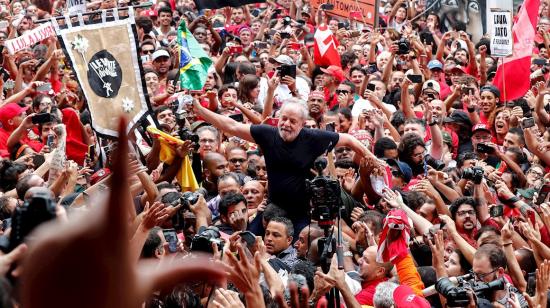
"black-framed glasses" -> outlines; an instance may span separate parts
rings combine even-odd
[[[342,90],[338,89],[334,92],[337,94],[348,94],[351,93],[347,90]]]

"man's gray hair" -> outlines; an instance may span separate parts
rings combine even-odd
[[[215,135],[215,139],[218,140],[219,138],[219,133],[218,129],[213,126],[207,125],[209,126],[203,126],[197,129],[197,135],[199,135],[204,132],[207,131],[209,131]]]
[[[309,114],[309,113],[306,102],[302,100],[297,98],[291,97],[292,98],[285,99],[280,109],[281,113],[283,109],[290,105],[295,106],[299,109],[302,115],[303,120],[306,121]]]
[[[393,293],[398,286],[399,285],[390,281],[379,283],[376,287],[375,292],[373,300],[375,308],[390,308],[394,307]]]

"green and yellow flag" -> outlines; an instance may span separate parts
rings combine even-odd
[[[180,65],[179,67],[180,71],[180,80],[181,88],[192,90],[201,90],[205,84],[208,70],[212,63],[211,58],[207,55],[186,26],[185,21],[182,19],[178,29],[178,37],[177,39],[179,47]]]

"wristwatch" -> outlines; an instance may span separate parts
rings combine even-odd
[[[438,124],[438,122],[434,120],[435,121],[430,122],[429,125],[430,126],[434,126]]]

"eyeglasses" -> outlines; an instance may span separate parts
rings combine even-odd
[[[425,151],[422,151],[422,152],[411,155],[414,157],[417,158],[421,157],[420,158],[424,157],[425,153]]]
[[[200,144],[204,144],[208,143],[212,144],[216,142],[214,139],[200,139],[199,142]]]
[[[467,211],[458,211],[456,214],[461,217],[469,215],[470,216],[475,216],[476,214],[474,210],[469,210]]]
[[[538,177],[542,177],[545,175],[541,172],[540,172],[530,169],[532,170],[530,170],[526,173],[531,174],[533,174]]]
[[[144,54],[150,54],[154,53],[154,49],[143,49],[140,51]]]
[[[473,272],[472,272],[474,276],[474,279],[479,280],[484,280],[482,279],[493,273],[496,271],[497,271],[497,269],[493,269],[492,271],[487,273],[481,274]]]

